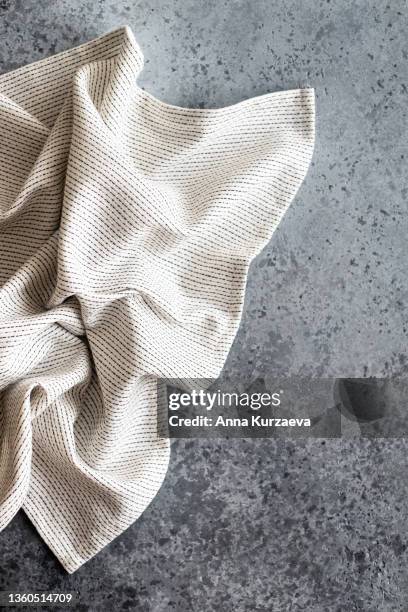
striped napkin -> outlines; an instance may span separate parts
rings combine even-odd
[[[299,89],[261,95],[221,109],[192,109],[166,104],[141,88],[137,81],[144,59],[129,27],[123,27],[90,42],[0,76],[0,531],[21,507],[68,572],[73,572],[133,523],[154,498],[164,478],[169,460],[169,441],[157,436],[156,382],[158,377],[218,377],[240,323],[248,265],[270,238],[307,173],[314,145],[314,89]]]

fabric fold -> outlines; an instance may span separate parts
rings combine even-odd
[[[135,521],[154,498],[167,472],[170,442],[157,436],[156,378],[214,378],[219,376],[239,325],[249,264],[270,238],[305,177],[314,147],[314,90],[308,88],[266,94],[220,109],[189,109],[163,103],[137,85],[144,59],[130,29],[126,26],[83,45],[0,76],[0,531],[22,507],[41,535],[69,573],[76,570]]]

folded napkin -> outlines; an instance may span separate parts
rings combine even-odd
[[[0,76],[0,530],[6,526],[21,507],[68,572],[76,570],[136,520],[155,496],[164,478],[169,460],[169,441],[157,436],[156,378],[161,377],[218,377],[239,324],[249,263],[270,238],[307,172],[314,144],[314,91],[308,88],[262,95],[224,108],[207,110],[183,108],[161,102],[136,83],[144,59],[130,29],[126,26],[80,46]]]

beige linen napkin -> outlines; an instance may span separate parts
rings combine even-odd
[[[169,462],[169,442],[156,436],[156,377],[217,377],[224,363],[239,324],[249,263],[270,238],[307,172],[314,144],[314,90],[300,89],[262,95],[221,109],[187,109],[164,103],[142,90],[137,81],[144,59],[130,29],[126,26],[80,46],[0,76],[0,530],[6,526],[21,507],[69,573],[77,569],[136,520],[158,492]]]

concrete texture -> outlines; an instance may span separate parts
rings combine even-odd
[[[408,253],[407,91],[408,81],[407,9],[404,0],[370,2],[361,0],[253,0],[97,1],[0,0],[0,69],[4,71],[70,47],[127,22],[144,50],[146,65],[141,84],[163,100],[186,106],[223,106],[257,94],[305,85],[317,88],[317,141],[313,164],[305,182],[275,237],[252,265],[242,325],[226,366],[228,370],[248,374],[336,376],[399,375],[407,373]],[[405,439],[377,440],[356,439],[335,441],[221,440],[175,441],[168,477],[158,496],[135,526],[74,575],[67,577],[22,514],[0,535],[0,590],[79,591],[77,610],[117,610],[197,612],[365,611],[394,612],[408,610],[408,445]]]

